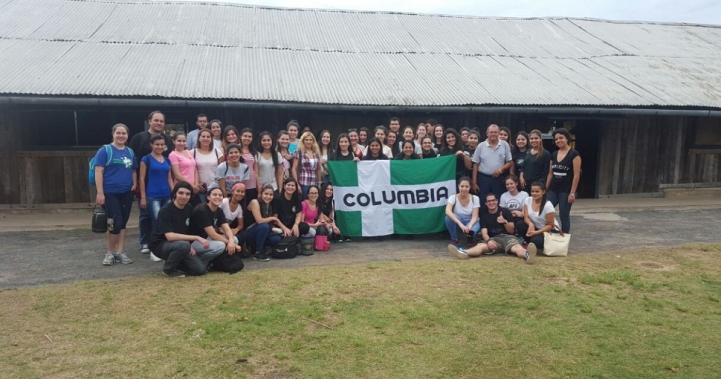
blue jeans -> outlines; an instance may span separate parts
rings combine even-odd
[[[447,216],[445,216],[445,223],[450,235],[452,241],[458,241],[458,230],[459,228],[457,224]],[[477,220],[475,224],[472,225],[471,229],[474,235],[480,231],[481,227],[480,222]],[[457,218],[465,225],[467,225],[471,221],[470,217],[464,217],[456,215]]]
[[[225,243],[207,238],[209,244],[209,248],[204,248],[200,242],[196,241],[192,242],[191,246],[195,251],[197,257],[205,264],[207,269],[207,263],[219,255],[224,251],[226,247]]]
[[[151,197],[146,198],[147,209],[150,213],[151,219],[151,230],[154,229],[157,222],[157,218],[160,208],[170,202],[171,200],[170,196],[166,197],[156,198],[149,198]]]
[[[246,240],[254,244],[256,252],[263,252],[266,247],[274,246],[280,242],[282,238],[280,235],[270,234],[270,225],[266,223],[255,224],[252,228],[246,230]]]
[[[141,246],[149,244],[152,236],[152,231],[153,225],[152,216],[150,212],[149,207],[144,208],[140,207],[140,199],[138,199],[139,217],[139,242]]]
[[[565,233],[570,233],[570,213],[572,205],[568,203],[569,192],[561,192],[547,191],[547,197],[548,201],[550,201],[554,207],[557,206],[559,207],[559,215],[561,226],[561,230]]]

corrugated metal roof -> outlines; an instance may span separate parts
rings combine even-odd
[[[284,9],[224,4],[93,0],[0,0],[0,94],[90,96],[137,96],[197,99],[229,99],[330,104],[422,106],[489,105],[668,106],[721,107],[721,27],[680,24],[637,23],[565,18],[514,19],[366,12]]]

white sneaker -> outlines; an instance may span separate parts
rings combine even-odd
[[[102,260],[102,264],[105,265],[110,266],[114,265],[115,261],[115,258],[113,254],[109,252],[105,255],[103,262]]]
[[[141,247],[140,251],[142,254],[146,254],[150,253],[150,248],[149,250],[148,244],[143,244]]]
[[[447,247],[448,251],[460,259],[469,259],[468,255],[463,249],[456,246],[450,243]]]
[[[277,228],[272,228],[271,231],[272,234],[283,234],[283,230],[280,228],[279,228],[275,227]]]
[[[526,263],[529,264],[534,264],[536,259],[537,253],[537,248],[535,244],[533,243],[529,243],[527,251]]]
[[[154,262],[162,262],[163,260],[154,255],[151,251],[149,254],[149,256],[150,260]]]

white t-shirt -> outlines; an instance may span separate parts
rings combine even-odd
[[[256,155],[256,161],[258,164],[258,175],[261,186],[267,184],[271,184],[274,190],[277,190],[276,176],[275,175],[276,169],[273,165],[272,155],[269,159],[266,159],[261,152]],[[279,152],[272,152],[277,154],[278,163],[282,165],[283,159]]]
[[[508,209],[512,211],[522,211],[525,200],[530,196],[524,191],[520,191],[514,196],[507,192],[503,193],[500,198],[499,202],[499,206]]]
[[[533,198],[529,197],[525,200],[524,205],[527,209],[528,215],[530,219],[536,228],[536,229],[540,229],[546,226],[546,214],[550,213],[554,214],[554,228],[560,230],[560,226],[557,220],[555,220],[555,209],[550,201],[547,201],[540,213],[533,210],[532,206]]]
[[[249,167],[245,164],[239,162],[239,166],[236,168],[229,166],[227,162],[222,162],[218,167],[216,171],[216,180],[225,179],[226,194],[232,194],[232,186],[235,184],[249,179]]]
[[[448,199],[447,204],[454,204],[453,212],[456,217],[471,218],[472,216],[472,212],[474,208],[480,208],[480,201],[478,196],[472,194],[471,200],[465,208],[459,200],[457,204],[456,202],[457,196],[455,195]]]
[[[216,180],[216,172],[218,165],[218,159],[223,156],[221,149],[216,149],[212,152],[206,153],[200,151],[196,148],[191,151],[191,155],[193,155],[196,161],[196,166],[198,170],[200,182],[208,185]]]
[[[220,207],[223,211],[226,218],[229,224],[235,219],[243,219],[243,209],[241,204],[239,204],[235,211],[231,211],[229,201],[230,203],[230,198],[224,198],[221,203]]]

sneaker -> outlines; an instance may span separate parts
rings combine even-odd
[[[343,242],[352,242],[352,239],[349,237],[345,237],[341,239]]]
[[[149,250],[148,244],[143,244],[141,247],[140,251],[142,254],[146,254],[150,253],[150,248]]]
[[[112,253],[108,252],[108,254],[107,252],[104,259],[102,262],[103,265],[111,266],[114,265],[115,261],[114,255]]]
[[[130,264],[134,262],[124,253],[120,253],[118,254],[113,254],[114,256],[114,260],[117,262],[124,264]]]
[[[526,252],[526,263],[529,264],[534,264],[536,259],[537,253],[537,249],[535,244],[534,243],[530,243]]]
[[[257,260],[261,262],[268,262],[270,259],[271,258],[267,255],[261,252],[258,252],[254,254],[253,259]]]
[[[150,260],[154,262],[162,262],[163,260],[159,258],[151,252],[149,255]]]
[[[185,277],[185,274],[182,273],[178,271],[167,271],[163,270],[163,274],[168,277],[172,278],[176,278]]]
[[[449,244],[447,247],[448,251],[455,256],[460,259],[469,259],[469,257],[465,250],[459,247]]]
[[[283,234],[283,230],[280,228],[274,227],[276,228],[271,228],[271,234]]]

